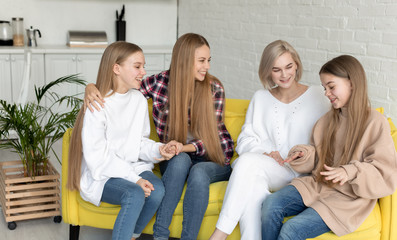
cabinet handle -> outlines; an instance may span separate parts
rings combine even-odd
[[[75,62],[76,61],[76,57],[72,57],[72,61]]]
[[[10,61],[10,58],[8,57],[6,57],[5,61],[8,62]]]
[[[79,56],[77,59],[78,62],[81,62],[82,60]]]

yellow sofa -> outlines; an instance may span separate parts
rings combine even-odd
[[[119,206],[103,203],[97,207],[83,200],[77,191],[69,191],[66,187],[68,172],[68,151],[71,132],[69,128],[65,134],[63,140],[62,167],[62,213],[64,222],[70,224],[70,239],[78,239],[79,231],[79,226],[88,226],[108,229],[112,229],[119,210]],[[355,232],[342,237],[338,237],[330,232],[324,234],[314,239],[329,240],[353,240],[357,239],[376,240],[386,240],[397,239],[397,230],[391,227],[397,225],[397,193],[378,200],[378,203],[372,213],[365,221]],[[208,239],[214,229],[222,206],[223,198],[227,185],[227,181],[210,184],[210,190],[209,203],[201,227],[199,234],[198,239]],[[245,119],[245,114],[250,100],[226,99],[225,118],[225,123],[233,139],[236,141]],[[182,230],[182,220],[183,216],[182,209],[183,195],[175,211],[171,225],[170,224],[171,237],[179,238]],[[397,150],[397,130],[389,118],[389,120],[392,130],[392,134]],[[238,225],[228,239],[240,239],[240,233]],[[154,223],[154,217],[142,233],[152,234],[152,227]],[[158,140],[152,120],[151,123],[151,139]],[[159,175],[158,166],[156,166],[154,172]],[[149,101],[149,111],[151,111],[151,104]],[[235,153],[233,160],[238,156]],[[383,108],[378,110],[383,112]]]

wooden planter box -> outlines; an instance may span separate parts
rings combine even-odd
[[[53,220],[59,222],[61,221],[60,214],[60,175],[52,165],[48,162],[47,175],[43,176],[38,176],[33,179],[32,178],[23,176],[23,167],[21,161],[10,161],[6,162],[0,162],[0,201],[5,219],[9,224],[8,227],[11,229],[15,229],[16,225],[14,221],[33,219],[55,216],[58,218]],[[9,227],[11,222],[13,226]]]

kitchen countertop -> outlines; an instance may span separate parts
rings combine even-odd
[[[0,46],[0,54],[23,54],[26,50],[30,50],[32,53],[43,54],[65,54],[70,53],[68,54],[88,53],[97,54],[95,53],[102,54],[106,48],[101,48],[89,47],[85,48],[79,47],[71,47],[64,45],[42,45],[44,46],[32,47],[26,47],[28,46],[23,47],[5,46]],[[157,45],[149,46],[141,45],[140,47],[142,48],[145,54],[156,53],[172,54],[172,46],[165,46]]]

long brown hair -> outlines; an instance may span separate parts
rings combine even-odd
[[[186,144],[189,129],[194,138],[199,139],[203,141],[208,159],[221,165],[224,165],[225,157],[221,145],[218,133],[217,121],[214,106],[211,87],[211,82],[215,82],[221,85],[220,81],[208,73],[206,75],[204,81],[195,81],[194,68],[195,50],[204,45],[209,46],[208,42],[203,36],[192,33],[187,33],[180,37],[175,44],[173,50],[169,76],[169,81],[168,96],[169,100],[168,107],[169,112],[167,120],[165,139],[162,141],[174,140]],[[189,117],[190,112],[190,127],[188,122]]]
[[[108,97],[112,95],[117,87],[113,70],[113,65],[122,63],[132,54],[143,51],[138,45],[121,41],[110,44],[105,50],[102,56],[99,68],[96,82],[96,86],[102,96]],[[69,161],[68,180],[67,187],[71,190],[79,190],[80,188],[81,167],[82,155],[82,142],[81,133],[83,125],[84,114],[84,110],[82,106],[76,119],[71,138],[69,150]]]
[[[266,46],[262,54],[258,72],[260,80],[263,85],[265,89],[270,90],[275,85],[272,79],[271,72],[272,74],[272,69],[277,58],[287,52],[291,54],[292,59],[296,62],[297,68],[295,78],[295,82],[299,82],[301,78],[303,69],[301,61],[299,55],[295,49],[287,42],[282,40],[277,40],[272,42]]]
[[[320,70],[319,74],[329,74],[350,80],[352,88],[351,96],[347,105],[347,131],[345,135],[342,154],[339,165],[345,165],[355,156],[355,152],[358,145],[365,130],[366,123],[370,113],[370,103],[367,92],[367,84],[366,75],[363,67],[357,59],[348,55],[342,55],[325,63]],[[335,137],[340,121],[340,113],[341,109],[334,109],[327,113],[331,115],[325,129],[319,148],[318,155],[319,160],[317,169],[315,174],[318,181],[323,181],[322,177],[319,173],[324,170],[324,164],[330,166],[334,166]]]

